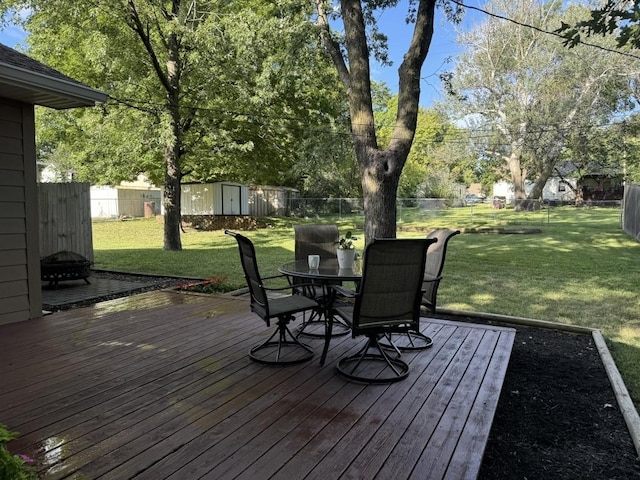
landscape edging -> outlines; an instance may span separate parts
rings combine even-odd
[[[611,384],[615,394],[620,409],[622,413],[632,438],[637,453],[640,458],[640,417],[630,396],[622,378],[603,337],[599,330],[593,330],[592,335],[595,343]]]

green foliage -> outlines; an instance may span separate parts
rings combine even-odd
[[[37,476],[34,469],[28,465],[33,460],[23,455],[14,455],[9,452],[6,447],[6,443],[18,436],[16,432],[10,432],[5,425],[0,424],[0,479],[13,480],[37,480]]]
[[[607,0],[603,6],[590,11],[587,19],[568,23],[562,22],[561,27],[555,31],[564,36],[566,45],[572,48],[581,43],[583,35],[589,37],[596,35],[612,35],[616,40],[618,48],[629,47],[634,48],[640,48],[640,6],[637,2],[622,2],[615,0]]]
[[[344,97],[340,95],[335,71],[313,41],[312,26],[306,21],[307,13],[295,1],[274,5],[257,5],[253,2],[185,1],[175,3],[176,13],[171,15],[159,5],[136,0],[130,3],[149,28],[151,54],[137,36],[126,4],[113,0],[102,0],[79,7],[76,1],[33,0],[25,1],[14,0],[10,4],[29,7],[33,11],[26,21],[31,55],[75,78],[107,92],[112,97],[106,106],[69,112],[39,111],[37,128],[40,159],[55,163],[62,172],[73,171],[78,180],[109,184],[131,179],[144,172],[159,185],[164,183],[166,145],[180,141],[180,167],[184,181],[232,180],[262,184],[302,186],[301,173],[291,167],[299,161],[314,155],[321,143],[333,145],[335,136],[331,126],[345,111]],[[175,33],[178,43],[179,104],[175,108],[168,104],[166,87],[158,69],[168,75],[171,56],[164,41]],[[172,126],[176,114],[180,131],[176,135]]]
[[[342,236],[339,240],[338,244],[338,248],[344,250],[350,250],[355,248],[353,241],[357,240],[357,237],[353,236],[351,231],[347,231],[344,236]]]
[[[436,110],[420,108],[413,143],[402,173],[398,189],[398,195],[403,198],[424,197],[435,197],[448,198],[452,196],[454,183],[471,183],[476,180],[470,153],[460,131],[450,123],[443,113]],[[381,149],[389,144],[395,124],[395,117],[398,106],[398,94],[385,97],[381,95],[380,98],[387,98],[386,105],[377,107],[375,114],[378,140]]]

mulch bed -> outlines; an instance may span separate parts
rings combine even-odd
[[[625,480],[640,477],[640,464],[629,432],[591,335],[517,325],[517,334],[480,473],[479,480],[513,479],[530,480],[538,479]],[[142,291],[174,287],[186,281],[169,277],[156,277],[157,282]],[[74,308],[127,295],[119,294],[113,296],[92,299],[68,307]],[[141,277],[105,272],[99,274],[134,281]],[[437,315],[442,318],[483,323],[483,320]],[[145,276],[143,280],[148,282],[150,277]]]

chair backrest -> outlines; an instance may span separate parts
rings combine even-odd
[[[225,230],[225,234],[232,236],[236,239],[239,248],[241,264],[250,294],[250,302],[251,310],[269,323],[269,307],[268,300],[258,268],[256,254],[254,246],[250,239],[240,234]]]
[[[459,234],[460,230],[442,229],[437,229],[427,234],[427,239],[435,240],[435,243],[430,244],[427,250],[424,277],[422,304],[432,312],[436,310],[437,293],[443,270],[445,261],[448,242],[454,236]]]
[[[336,258],[336,251],[339,238],[339,231],[337,225],[294,225],[295,249],[295,260],[306,260],[308,255],[320,255],[321,259]]]
[[[423,239],[377,239],[370,242],[365,249],[362,281],[355,300],[353,316],[353,335],[388,331],[402,325],[412,329],[418,328],[426,252],[429,244],[435,240]]]
[[[460,234],[460,230],[442,229],[435,229],[427,235],[427,239],[437,239],[436,243],[432,244],[428,247],[425,269],[425,274],[435,277],[441,276],[444,266],[447,247],[449,240],[455,235]]]

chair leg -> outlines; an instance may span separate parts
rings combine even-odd
[[[340,374],[351,380],[374,384],[391,383],[396,382],[404,379],[408,376],[409,370],[408,364],[399,358],[392,358],[384,351],[376,335],[370,335],[364,347],[359,351],[353,355],[341,359],[337,365],[337,369]],[[369,353],[369,349],[374,349],[379,353]],[[356,373],[359,369],[360,373]],[[366,375],[367,371],[370,375]]]
[[[329,316],[333,314],[329,305],[325,305],[329,300],[320,300],[322,308],[318,310],[313,310],[310,315],[308,320],[303,317],[303,322],[296,332],[296,336],[304,336],[316,338],[327,338],[326,327],[328,322]],[[333,328],[338,330],[332,330],[331,337],[338,337],[350,334],[351,330],[350,326],[339,317],[334,315],[333,318]]]
[[[389,334],[384,337],[388,340],[380,343],[382,347],[388,349],[394,349],[397,351],[414,351],[423,350],[429,348],[433,345],[432,339],[428,336],[420,332],[412,332],[414,331],[397,334]]]
[[[269,338],[264,342],[251,348],[249,355],[251,359],[259,363],[271,365],[292,365],[301,363],[311,360],[313,356],[313,352],[312,348],[305,344],[300,342],[291,332],[288,327],[291,317],[287,318],[286,317],[278,320],[277,328]],[[278,336],[277,340],[273,339]]]

